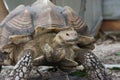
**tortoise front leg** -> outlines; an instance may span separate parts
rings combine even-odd
[[[33,51],[31,50],[25,50],[24,53],[25,54],[17,63],[9,75],[5,80],[27,80],[30,72],[31,70],[33,58],[33,55],[32,57]]]
[[[102,63],[95,54],[88,50],[84,49],[79,49],[81,50],[77,50],[74,52],[78,53],[76,59],[76,61],[80,64],[82,64],[87,72],[88,79],[91,80],[112,80],[112,79],[108,73],[106,72],[105,68]]]

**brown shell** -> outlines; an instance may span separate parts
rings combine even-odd
[[[58,9],[58,6],[56,6],[48,0],[47,1],[46,3],[46,0],[42,1],[43,0],[37,0],[36,2],[32,4],[31,9],[32,12],[34,16],[33,15],[34,21],[35,26],[39,26],[48,28],[49,27],[58,25],[57,26],[57,27],[66,26],[65,21],[65,19],[62,15]]]
[[[31,14],[28,8],[29,7],[26,7],[22,5],[19,6],[11,12],[9,14],[1,23],[0,25],[2,28],[2,33],[4,33],[4,29],[6,29],[9,33],[13,35],[16,34],[24,34],[29,32],[30,30],[28,29],[32,28],[33,24],[32,23]]]
[[[85,33],[86,27],[84,26],[85,24],[81,19],[81,18],[77,16],[73,10],[69,7],[64,7],[64,8],[57,6],[56,6],[48,0],[47,4],[46,2],[41,0],[38,0],[29,7],[28,5],[27,7],[23,5],[18,6],[18,7],[11,12],[9,14],[1,23],[0,26],[1,26],[0,37],[0,45],[6,43],[6,45],[9,41],[9,36],[12,35],[31,35],[32,32],[33,34],[34,29],[36,26],[39,27],[43,27],[49,29],[51,29],[55,31],[58,30],[58,31],[61,30],[71,27],[75,28],[78,31],[83,31],[84,34]]]
[[[4,20],[1,24],[1,31],[0,40],[0,44],[1,46],[5,44],[9,43],[10,39],[9,41],[9,36],[13,35],[24,34],[26,35],[31,34],[34,29],[33,30],[31,15],[28,9],[24,7],[21,8],[23,8],[25,9],[19,10],[15,10],[18,9],[22,7],[17,7],[14,11],[13,9],[13,12],[10,13]],[[16,13],[12,14],[14,12],[15,12],[17,13],[15,14]]]
[[[8,21],[16,15],[23,11],[25,8],[25,6],[24,5],[20,5],[17,7],[9,13],[6,17],[0,24],[2,26]]]
[[[32,11],[35,12],[43,12],[41,11],[47,8],[51,8],[56,6],[51,2],[48,0],[43,0],[45,1],[41,0],[38,0],[32,4],[31,7]],[[46,3],[46,1],[47,1],[47,2]]]
[[[71,8],[67,6],[65,6],[64,9],[63,14],[66,15],[68,22],[67,20],[67,25],[72,26],[77,29],[78,29],[82,28],[85,24],[85,22],[79,17],[77,16],[79,15],[76,15],[75,11]]]
[[[26,9],[25,8],[24,12],[23,12],[18,15],[17,15],[6,23],[8,26],[9,24],[9,27],[20,29],[27,29],[32,27],[32,21],[30,12]]]
[[[88,31],[88,27],[84,21],[83,22],[82,18],[79,17],[71,7],[67,6],[66,5],[63,9],[62,14],[67,17],[65,17],[66,19],[66,25],[72,27],[76,30],[77,30],[77,32],[83,35],[87,35],[89,32]]]
[[[66,25],[65,22],[65,20],[61,14],[56,10],[51,8],[46,8],[48,9],[42,10],[44,11],[40,13],[42,14],[37,14],[36,17],[35,24],[36,26],[47,27],[45,28],[49,27],[49,28],[53,26],[57,26],[56,25],[59,27],[62,27]]]
[[[52,28],[51,29],[56,28],[60,27],[65,28],[66,26],[66,25],[70,27],[72,27],[79,31],[80,29],[82,30],[84,28],[85,22],[81,20],[81,18],[76,15],[74,11],[70,7],[66,7],[62,8],[63,7],[56,6],[48,0],[47,2],[41,0],[37,0],[35,3],[34,2],[30,8],[29,6],[29,8],[22,5],[18,7],[9,14],[2,23],[2,27],[3,26],[7,25],[7,27],[11,27],[12,29],[17,28],[12,32],[16,34],[16,31],[19,35],[21,33],[26,34],[31,33],[31,31],[29,32],[29,27],[30,28],[35,26],[39,26],[48,28],[49,26],[49,30],[52,25]],[[23,29],[26,29],[28,30],[28,31],[24,31]],[[35,29],[33,28],[32,28],[33,30],[32,31]],[[8,31],[10,32],[13,30]],[[21,31],[18,30],[21,29],[23,30],[19,30]],[[32,20],[31,18],[32,16]]]

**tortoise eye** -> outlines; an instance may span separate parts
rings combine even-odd
[[[68,35],[70,34],[66,33],[67,36],[70,36]]]

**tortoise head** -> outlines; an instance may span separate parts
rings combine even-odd
[[[55,37],[53,41],[56,43],[58,43],[60,45],[71,45],[76,44],[77,39],[78,41],[78,36],[77,32],[73,29],[67,29],[69,30],[65,30],[61,31],[58,33],[57,34]]]

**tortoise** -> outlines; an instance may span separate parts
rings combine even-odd
[[[21,57],[23,55],[25,55],[23,46],[26,46],[26,48],[31,45],[33,46],[30,42],[34,41],[33,45],[34,44],[37,44],[34,40],[38,41],[39,43],[43,43],[43,45],[47,45],[47,46],[51,47],[50,52],[47,52],[43,47],[42,45],[42,49],[38,47],[38,51],[36,49],[36,52],[41,52],[41,51],[45,50],[45,53],[51,53],[51,50],[53,51],[52,53],[57,53],[61,55],[52,56],[52,58],[49,58],[49,54],[45,54],[45,56],[46,60],[43,60],[43,62],[47,60],[49,62],[49,60],[52,61],[56,61],[58,64],[58,61],[61,61],[62,66],[59,66],[60,69],[65,70],[69,69],[70,70],[68,67],[75,67],[79,64],[77,63],[83,64],[89,62],[87,63],[93,63],[92,60],[93,59],[95,59],[96,63],[100,61],[96,61],[96,57],[94,57],[93,56],[91,60],[90,54],[91,56],[95,55],[88,51],[87,53],[86,54],[86,50],[80,50],[79,47],[81,47],[81,43],[83,43],[82,46],[83,44],[82,48],[84,48],[83,46],[87,45],[91,43],[92,39],[88,37],[83,37],[84,39],[83,40],[81,39],[80,34],[85,35],[87,35],[88,31],[87,26],[86,26],[84,21],[82,21],[80,17],[78,17],[75,13],[70,7],[66,7],[62,8],[54,5],[50,2],[48,2],[49,4],[43,6],[43,4],[41,7],[42,2],[43,1],[39,0],[30,6],[24,7],[26,6],[22,5],[19,6],[14,10],[5,18],[1,24],[1,39],[0,44],[2,53],[4,53],[3,55],[7,55],[5,53],[8,53],[7,60],[2,58],[7,58],[5,57],[1,58],[4,63],[10,65],[10,64],[15,65]],[[58,48],[59,46],[54,49],[51,48],[55,48],[54,47],[50,45],[50,46],[45,43],[47,42],[42,42],[38,40],[43,38],[40,38],[43,36],[44,39],[42,41],[46,40],[48,38],[48,41],[52,41],[56,34],[56,36],[63,33],[60,31],[66,30],[71,27],[77,31],[71,31],[78,34],[79,38],[77,43],[77,47],[76,47],[76,46],[68,48],[65,48],[64,42],[63,43],[64,46]],[[82,57],[83,62],[82,63],[78,61],[78,63],[75,61],[71,59],[65,58],[64,52],[67,50],[71,50],[72,49],[71,55],[74,51],[76,54],[80,51],[84,52],[85,54],[80,56],[85,56],[85,58],[86,60],[89,58],[90,58],[90,62],[89,61],[84,61]],[[44,57],[44,55],[41,56],[40,57],[39,56],[38,53],[36,56],[33,52],[33,56],[39,57],[35,62],[32,64],[37,66],[40,65],[42,60],[41,59],[42,56]],[[49,40],[48,36],[52,34],[54,34],[54,37],[51,37]],[[55,58],[53,57],[57,57],[58,60],[52,60]],[[94,71],[96,75],[97,76],[98,76],[99,72],[97,73]],[[76,41],[72,40],[72,43],[76,43]],[[88,64],[86,64],[84,65],[88,67],[86,69],[89,67]],[[44,35],[48,33],[49,33],[46,37]],[[86,41],[88,38],[88,42],[84,41],[85,38]],[[62,53],[58,52],[62,49]],[[48,64],[52,64],[53,66],[53,62],[51,62]],[[68,66],[64,67],[63,67],[63,64]],[[101,64],[94,64],[97,65],[98,66],[102,64],[100,63]],[[101,67],[97,69],[100,70],[101,70],[100,68],[104,69]],[[25,58],[26,58],[31,55],[31,54],[26,57],[26,55]],[[90,75],[93,72],[89,72]],[[79,60],[80,59],[75,58],[75,59]],[[24,54],[19,54],[19,53],[23,53]],[[45,27],[45,31],[43,30]],[[70,34],[66,34],[64,35],[68,35]],[[63,37],[66,39],[63,35],[62,37]],[[65,41],[67,42],[69,43],[69,41]],[[38,46],[34,46],[36,48]],[[77,50],[76,50],[76,48],[77,48],[79,49]],[[99,73],[101,74],[103,73],[101,72]],[[34,36],[39,35],[36,37]],[[75,37],[75,34],[74,36],[71,37]],[[73,45],[74,44],[69,44],[71,45]],[[34,63],[37,63],[38,64],[34,64]],[[88,53],[89,55],[86,55]],[[89,68],[88,71],[90,71]],[[103,72],[105,71],[103,70],[102,70]],[[14,54],[11,53],[16,53]],[[24,64],[24,59],[23,62]],[[64,63],[62,62],[65,61]],[[19,67],[21,66],[16,66]],[[12,74],[13,75],[14,71]],[[105,72],[104,75],[106,74]],[[14,76],[17,77],[19,76]],[[102,78],[104,77],[103,75]]]
[[[12,80],[16,78],[22,79],[22,78],[26,79],[26,76],[25,78],[20,76],[17,76],[21,74],[28,75],[30,70],[30,67],[35,66],[39,66],[43,65],[48,66],[56,66],[63,71],[68,73],[78,69],[79,67],[79,65],[83,65],[88,72],[89,77],[87,77],[91,80],[110,80],[106,73],[104,68],[103,66],[96,56],[90,51],[85,49],[82,49],[76,44],[79,43],[79,38],[81,39],[85,37],[78,37],[78,35],[76,31],[74,30],[63,30],[57,33],[53,33],[50,29],[48,29],[44,31],[44,29],[40,27],[38,27],[35,29],[35,33],[33,35],[33,39],[26,42],[26,40],[29,36],[29,35],[12,36],[11,41],[13,43],[5,45],[3,48],[4,51],[11,54],[14,54],[15,61],[17,61],[19,62],[18,63],[15,68],[11,73],[9,77],[10,80]],[[20,70],[24,68],[27,69],[25,73],[24,73],[23,69],[22,71]],[[25,60],[23,60],[19,61],[21,57],[24,59]],[[30,63],[32,59],[33,57],[33,63]],[[95,71],[91,70],[91,68],[94,69],[95,67]],[[42,30],[44,32],[40,33],[42,32],[38,32]],[[19,44],[15,44],[18,42],[19,42]],[[31,58],[29,59],[28,57],[27,59],[27,56]],[[92,75],[91,74],[91,73],[95,75],[94,76]],[[23,58],[22,56],[24,55],[25,55]],[[30,62],[26,62],[28,60]],[[23,45],[24,40],[25,42]],[[25,61],[24,63],[23,61],[26,60]],[[17,38],[18,40],[16,40]],[[12,62],[14,62],[13,60]],[[21,36],[23,37],[20,37]],[[18,38],[19,36],[19,39]],[[10,53],[11,52],[13,53]],[[21,66],[20,64],[21,63]],[[26,66],[25,64],[26,63]]]

